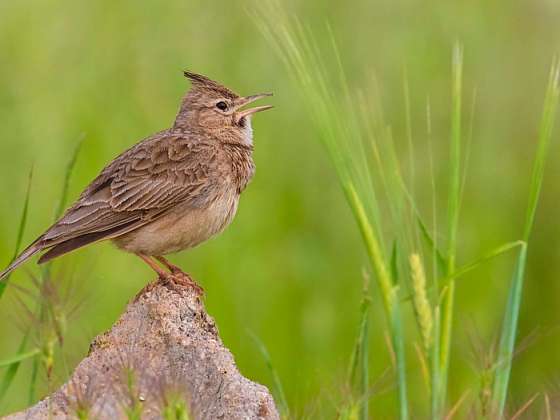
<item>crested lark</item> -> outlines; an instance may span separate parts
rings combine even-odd
[[[22,252],[0,275],[0,280],[37,252],[46,251],[38,261],[42,263],[96,241],[110,239],[121,249],[138,255],[164,279],[184,273],[165,259],[163,255],[194,247],[222,231],[233,220],[240,195],[254,174],[251,116],[272,106],[262,106],[241,110],[245,105],[271,94],[262,94],[242,97],[207,77],[185,71],[185,75],[192,83],[192,87],[183,99],[173,126],[141,141],[117,157],[107,165],[59,220]],[[169,269],[170,273],[163,270],[153,259],[157,259]]]

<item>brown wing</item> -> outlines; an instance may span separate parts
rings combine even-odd
[[[29,247],[22,255],[26,258],[41,250],[51,248],[38,262],[43,262],[92,242],[122,235],[156,219],[178,204],[187,202],[194,208],[204,206],[210,199],[220,179],[216,156],[217,150],[215,146],[195,135],[175,134],[163,132],[138,144],[118,157],[102,171],[100,175],[87,187],[78,200],[61,218]]]

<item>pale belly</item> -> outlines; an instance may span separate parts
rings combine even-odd
[[[205,209],[195,209],[179,206],[168,214],[138,229],[113,239],[117,247],[129,252],[150,255],[165,255],[194,247],[222,231],[230,224],[237,210],[238,197],[237,193],[230,196],[217,200]]]

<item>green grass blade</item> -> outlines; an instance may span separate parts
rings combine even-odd
[[[391,321],[392,340],[395,353],[396,364],[397,386],[399,410],[399,417],[401,420],[405,420],[409,418],[408,407],[407,384],[406,367],[406,362],[404,342],[404,333],[402,329],[402,324],[399,304],[395,301],[393,305],[393,311]],[[397,285],[393,293],[396,297],[398,287]]]
[[[31,376],[28,394],[28,405],[32,406],[33,402],[34,404],[37,385],[37,379],[39,368],[39,358],[35,357],[33,359]]]
[[[368,281],[366,277],[362,299],[360,306],[360,327],[358,339],[356,343],[354,355],[354,360],[350,377],[351,384],[355,383],[358,369],[360,373],[360,377],[358,389],[360,405],[359,414],[361,420],[368,420],[369,416],[369,400],[368,396],[369,392],[369,313],[371,301],[369,293]]]
[[[420,229],[421,235],[425,242],[428,246],[430,250],[434,253],[438,268],[442,273],[446,273],[446,265],[447,267],[446,259],[442,253],[437,247],[425,224],[421,218],[417,216],[417,222]]]
[[[264,361],[270,373],[272,378],[273,392],[277,399],[278,404],[282,418],[289,418],[289,407],[287,401],[280,378],[276,370],[273,365],[272,360],[268,351],[264,344],[255,334],[248,330],[249,337],[250,336],[254,342]]]
[[[451,276],[455,270],[456,252],[456,243],[461,186],[461,113],[462,91],[462,74],[463,62],[461,46],[456,45],[453,52],[452,121],[450,155],[450,161],[448,209],[448,218],[447,235],[448,239],[447,254],[447,266],[446,275]],[[439,381],[440,387],[432,390],[437,394],[436,405],[432,410],[438,418],[442,416],[446,401],[448,372],[454,307],[454,280],[449,283],[442,307],[441,337],[440,352],[440,371],[441,377]]]
[[[67,167],[65,173],[62,190],[58,204],[54,214],[54,221],[58,220],[61,216],[64,210],[66,205],[69,188],[70,180],[76,164],[77,160],[85,135],[81,134],[78,138],[72,154],[69,161],[68,160]]]
[[[545,165],[554,126],[560,91],[560,60],[557,60],[551,70],[549,85],[547,89],[539,133],[538,148],[534,163],[529,193],[529,197],[523,237],[526,242],[528,242],[532,229],[540,194],[544,172]]]
[[[395,353],[398,388],[398,395],[400,419],[408,419],[408,406],[406,368],[406,359],[405,355],[403,334],[399,306],[396,298],[393,307],[392,324],[392,341]],[[395,285],[399,285],[398,254],[398,242],[394,241],[391,257],[391,276]],[[394,290],[393,295],[396,297],[399,286],[394,286]]]
[[[506,253],[511,250],[516,248],[525,246],[527,244],[523,241],[514,241],[502,245],[490,251],[480,258],[473,262],[460,267],[454,271],[452,275],[444,278],[441,282],[442,286],[446,286],[449,282],[462,276],[474,270],[485,263],[501,255]]]
[[[520,252],[509,293],[502,329],[498,351],[498,364],[495,372],[492,399],[493,414],[498,418],[502,418],[506,402],[517,330],[518,320],[521,302],[527,255],[527,246],[523,245]],[[528,242],[533,226],[544,174],[544,170],[556,114],[560,92],[559,84],[560,72],[560,62],[556,60],[552,67],[550,77],[543,108],[537,151],[533,167],[523,238]]]
[[[398,258],[399,254],[398,253],[398,243],[396,240],[393,244],[391,255],[390,263],[391,275],[392,278],[394,283],[397,284],[399,283],[399,279]]]
[[[2,401],[11,385],[12,382],[20,366],[20,361],[11,365],[5,373],[0,384],[0,402]],[[27,331],[22,340],[18,348],[17,355],[23,354],[29,338],[30,332],[31,331]]]
[[[490,251],[480,258],[472,262],[458,268],[455,271],[451,276],[441,279],[440,283],[442,287],[448,286],[450,281],[457,279],[481,266],[485,263],[516,248],[524,246],[526,243],[523,241],[514,241],[502,245]],[[400,300],[402,302],[412,300],[412,294],[410,294]]]
[[[439,381],[441,380],[440,367],[440,340],[436,339],[433,341],[430,358],[431,362],[431,388],[430,386],[431,394],[431,416],[432,420],[437,420],[440,414],[438,411],[438,401],[439,396],[438,391],[441,387]],[[439,303],[434,309],[434,337],[440,337],[440,308]]]
[[[374,229],[370,222],[362,202],[352,184],[347,187],[347,195],[350,206],[358,223],[368,254],[371,263],[375,271],[377,280],[379,284],[386,312],[390,321],[391,318],[394,296],[393,295],[394,291],[390,275],[385,264],[379,242]]]
[[[360,393],[362,397],[361,399],[360,416],[361,420],[369,420],[369,400],[368,396],[369,392],[369,321],[369,303],[365,303],[363,311],[363,318],[361,327],[360,363],[361,378],[360,383]],[[367,302],[367,298],[363,301]]]
[[[360,324],[358,335],[351,358],[350,367],[348,377],[348,382],[353,385],[356,381],[359,367],[362,344],[364,337],[364,331],[367,327],[366,324],[368,321],[370,304],[371,300],[369,294],[368,280],[366,279],[362,296],[362,300],[360,304]]]
[[[16,244],[12,261],[16,258],[20,251],[24,232],[27,220],[30,198],[30,193],[33,176],[33,169],[31,169],[29,174],[25,198],[19,225],[18,230]],[[19,368],[21,361],[19,361],[11,364],[4,374],[1,382],[0,383],[0,402],[2,401],[11,385]],[[27,344],[29,336],[29,330],[23,338],[18,348],[17,354],[14,358],[21,357],[24,353]],[[1,298],[7,285],[8,280],[10,276],[8,276],[0,285],[0,298]]]
[[[25,360],[35,356],[41,351],[37,348],[35,349],[27,352],[21,353],[8,359],[0,360],[0,368],[2,368],[14,365],[14,364],[19,363]]]
[[[12,261],[17,257],[20,251],[24,232],[27,220],[28,212],[30,197],[30,192],[32,183],[33,175],[33,168],[31,168],[28,177],[28,182],[27,182],[25,198],[19,225],[18,230],[15,249]]]
[[[448,220],[447,233],[448,237],[447,262],[447,271],[449,275],[455,269],[456,251],[456,242],[459,212],[461,185],[461,137],[462,81],[463,54],[461,46],[456,45],[453,52],[453,79],[452,110],[451,145],[450,146],[450,168],[449,179],[450,183],[448,201]]]
[[[20,221],[18,229],[16,243],[13,256],[11,262],[13,262],[18,255],[20,251],[24,232],[27,221],[28,211],[30,199],[30,192],[32,183],[33,175],[33,168],[31,168],[28,178],[25,197],[24,204],[20,218]],[[0,283],[0,298],[2,297],[6,288],[11,274],[7,274],[9,275]]]
[[[507,394],[509,383],[509,379],[517,329],[519,310],[521,303],[523,281],[527,256],[527,247],[524,243],[520,252],[516,265],[508,298],[506,313],[502,330],[498,352],[498,361],[494,375],[494,382],[492,396],[492,414],[498,418],[502,418],[507,398]]]

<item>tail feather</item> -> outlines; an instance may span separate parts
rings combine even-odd
[[[39,241],[35,241],[20,254],[14,260],[4,271],[0,272],[0,281],[4,280],[10,273],[31,257],[42,250],[43,248]]]
[[[57,244],[53,246],[44,254],[39,258],[38,263],[41,264],[47,262],[52,259],[92,243],[102,240],[113,238],[134,229],[145,222],[141,220],[134,220],[128,223],[106,230],[98,232],[93,232],[81,235]]]
[[[0,272],[0,282],[13,271],[28,259],[37,253],[46,250],[48,251],[39,258],[38,263],[40,264],[84,246],[101,240],[110,239],[133,230],[146,223],[146,221],[141,219],[135,219],[128,222],[110,229],[85,234],[59,242],[54,242],[46,240],[41,236],[20,254],[4,271]]]
[[[50,260],[84,246],[102,239],[106,239],[108,234],[107,231],[99,232],[91,233],[79,236],[60,243],[56,245],[51,248],[44,254],[39,258],[38,263],[41,264],[48,262]]]

